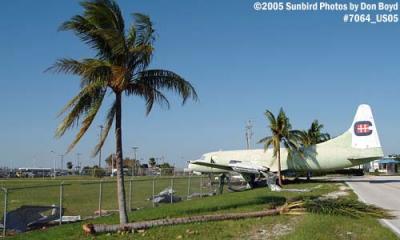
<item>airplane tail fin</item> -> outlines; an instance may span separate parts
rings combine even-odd
[[[352,126],[349,130],[352,134],[352,147],[355,148],[360,149],[377,148],[381,148],[381,144],[372,112],[371,107],[365,104],[363,104],[358,107]]]

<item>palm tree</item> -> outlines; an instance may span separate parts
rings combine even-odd
[[[123,167],[122,134],[121,118],[122,114],[122,96],[137,96],[143,98],[146,103],[146,114],[150,113],[154,104],[158,103],[169,108],[169,103],[162,90],[169,90],[179,95],[183,100],[183,105],[189,97],[197,101],[197,93],[191,84],[175,73],[167,70],[155,69],[149,70],[148,67],[151,61],[154,49],[155,32],[150,17],[139,13],[133,14],[135,21],[126,31],[124,20],[118,4],[112,0],[91,0],[80,3],[84,10],[83,14],[74,16],[60,26],[60,30],[65,31],[70,30],[95,52],[95,57],[78,60],[67,58],[59,59],[49,70],[59,73],[73,74],[79,76],[81,80],[81,90],[62,110],[60,115],[67,114],[56,131],[56,137],[61,137],[69,129],[79,124],[79,120],[82,119],[79,131],[68,149],[69,152],[88,130],[96,116],[106,95],[114,94],[115,99],[108,111],[99,143],[94,150],[94,155],[98,154],[115,120],[116,157],[117,173],[117,190],[120,220],[121,224],[128,222],[126,207]]]
[[[288,118],[281,107],[279,114],[276,118],[273,113],[266,109],[265,115],[269,123],[269,128],[272,134],[271,136],[268,136],[260,140],[258,143],[263,143],[265,152],[271,145],[273,149],[273,155],[278,161],[278,182],[282,187],[281,166],[281,143],[287,149],[288,153],[288,158],[291,158],[292,152],[299,149],[300,132],[296,130],[292,130],[292,127]]]
[[[314,120],[311,125],[310,128],[306,131],[302,131],[301,135],[302,141],[302,143],[305,147],[315,145],[329,140],[331,136],[327,133],[322,133],[323,125],[324,124],[319,124],[318,120]]]
[[[151,168],[152,166],[152,168],[156,165],[156,161],[154,157],[150,157],[152,158],[149,158],[149,164]]]

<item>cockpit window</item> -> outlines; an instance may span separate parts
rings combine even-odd
[[[202,155],[200,159],[201,160],[205,160],[206,156],[204,155]]]

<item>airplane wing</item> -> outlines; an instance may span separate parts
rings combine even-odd
[[[229,166],[225,165],[216,164],[214,163],[210,163],[202,161],[194,161],[189,163],[194,164],[213,168],[229,171],[233,171],[233,168]]]
[[[219,169],[228,171],[232,171],[240,173],[247,173],[256,174],[262,172],[268,172],[269,168],[262,166],[246,163],[248,164],[236,163],[225,165],[219,164],[206,162],[202,161],[194,161],[190,163],[192,164],[196,164],[202,166]]]

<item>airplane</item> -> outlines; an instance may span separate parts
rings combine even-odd
[[[351,126],[346,132],[335,138],[319,144],[305,148],[302,154],[294,153],[289,159],[287,149],[281,147],[281,168],[283,172],[328,171],[342,169],[363,164],[375,160],[381,159],[384,155],[375,123],[371,108],[368,104],[363,104],[358,107],[355,117]],[[238,172],[247,181],[250,188],[254,187],[255,178],[259,176],[270,176],[278,171],[278,162],[274,156],[272,148],[266,150],[262,149],[245,150],[222,151],[206,153],[198,160],[189,161],[188,169],[196,173],[204,174]]]

